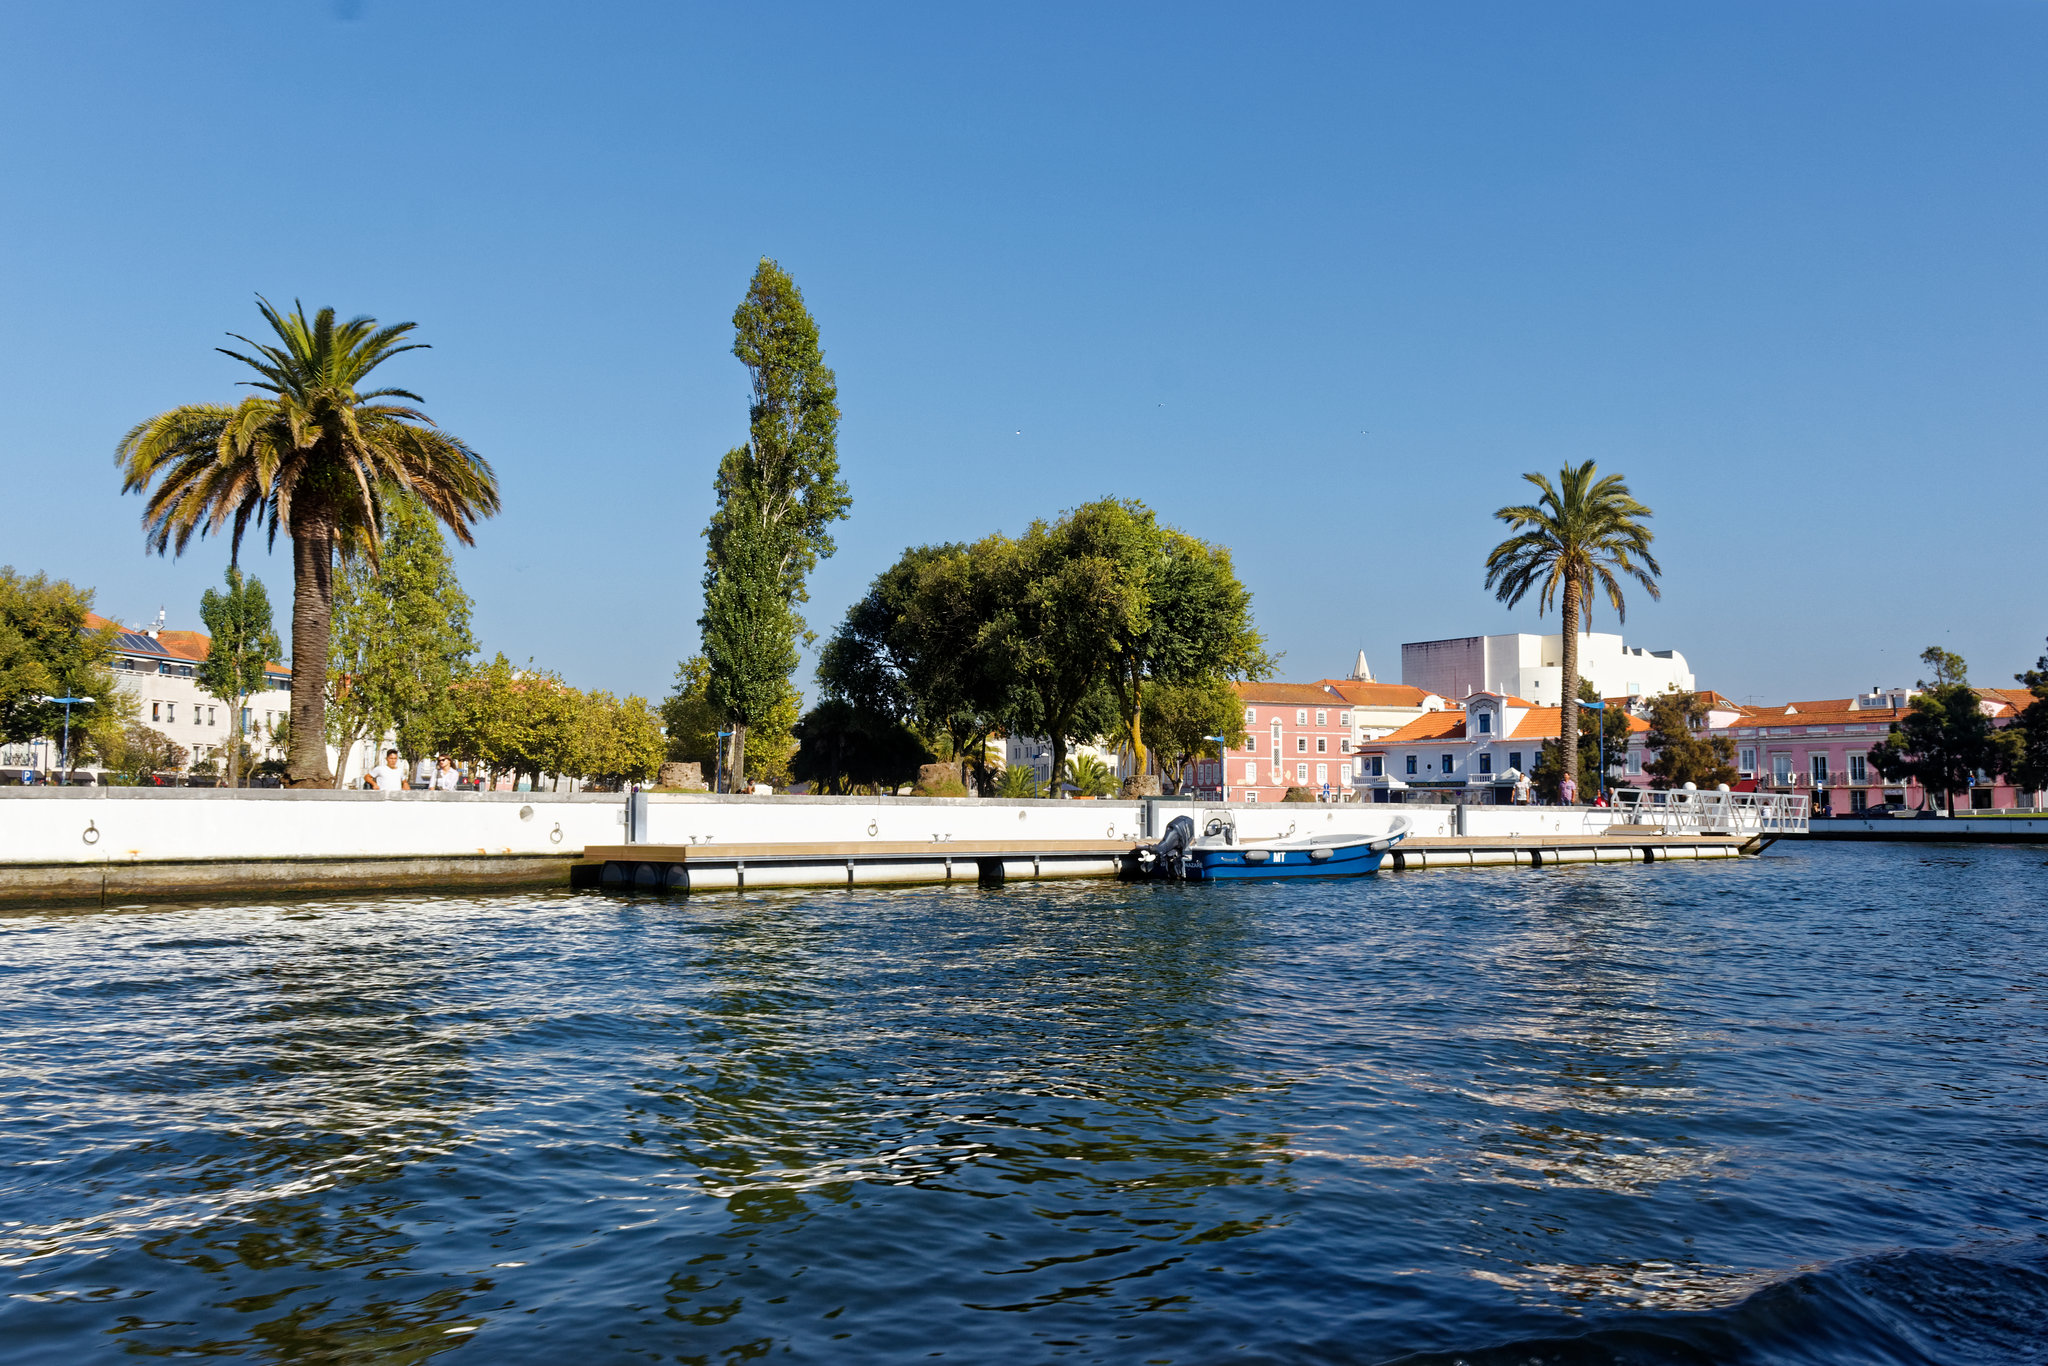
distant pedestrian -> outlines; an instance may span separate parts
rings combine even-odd
[[[405,774],[399,762],[398,750],[392,749],[386,752],[384,763],[375,767],[363,776],[364,789],[390,792],[405,790],[406,782]]]
[[[440,754],[437,759],[437,766],[432,776],[431,785],[432,789],[438,791],[454,791],[459,789],[460,775],[447,754]]]
[[[1563,778],[1560,785],[1560,804],[1566,806],[1572,806],[1576,805],[1578,793],[1578,786],[1573,776],[1566,774]]]
[[[1516,803],[1522,805],[1533,805],[1533,785],[1527,773],[1518,773],[1514,790]]]

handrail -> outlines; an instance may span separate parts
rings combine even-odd
[[[1806,833],[1810,827],[1809,799],[1803,794],[1753,793],[1623,788],[1614,793],[1615,810],[1629,815],[1633,823],[1664,825],[1668,830],[1738,835]]]

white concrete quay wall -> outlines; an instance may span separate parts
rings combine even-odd
[[[1103,840],[1121,843],[1155,838],[1174,815],[1200,816],[1215,807],[1176,802],[830,797],[735,797],[704,794],[641,793],[633,797],[632,840],[638,843],[691,845],[764,842],[927,841],[934,843],[1004,840]],[[1251,840],[1314,834],[1384,834],[1396,816],[1421,817],[1414,833],[1450,833],[1449,808],[1384,805],[1287,803],[1233,807],[1240,839]]]
[[[586,844],[624,840],[624,798],[618,794],[476,793],[382,793],[248,789],[40,788],[0,788],[0,872],[10,863],[24,864],[276,859],[554,855],[576,858]]]
[[[0,789],[0,865],[25,864],[332,858],[376,858],[544,855],[578,858],[586,845],[627,843],[626,798],[616,794],[458,793],[37,787]],[[672,844],[750,842],[1045,840],[1104,840],[1115,843],[1154,838],[1173,815],[1214,809],[1183,802],[1102,801],[746,796],[642,793],[637,842]],[[1459,830],[1457,808],[1433,805],[1284,803],[1233,807],[1241,840],[1324,834],[1383,834],[1398,816],[1410,820],[1414,835],[1492,836],[1593,833],[1605,828],[1615,813],[1587,808],[1467,807]]]

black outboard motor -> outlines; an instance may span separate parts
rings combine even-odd
[[[1168,823],[1162,838],[1149,850],[1153,857],[1153,875],[1169,877],[1178,880],[1185,880],[1188,851],[1195,838],[1194,823],[1190,817],[1178,816]]]

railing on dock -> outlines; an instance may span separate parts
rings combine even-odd
[[[1808,798],[1802,794],[1754,793],[1623,788],[1613,793],[1615,810],[1632,824],[1657,825],[1672,833],[1721,834],[1735,836],[1802,834],[1809,830]]]

